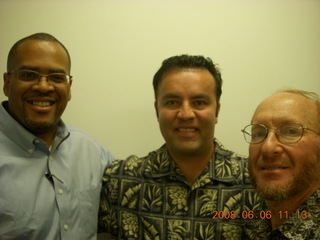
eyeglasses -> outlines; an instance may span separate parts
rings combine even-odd
[[[72,76],[62,73],[54,73],[47,75],[38,73],[38,72],[30,70],[16,70],[18,71],[13,71],[8,74],[14,74],[17,79],[22,82],[32,84],[37,84],[40,80],[42,77],[46,77],[47,80],[49,84],[54,85],[65,85],[69,84],[71,79],[72,79]]]
[[[267,138],[268,134],[271,129],[275,130],[276,136],[279,142],[283,143],[284,144],[289,144],[298,142],[302,137],[304,135],[304,131],[307,130],[311,131],[319,135],[320,135],[320,133],[316,131],[302,125],[298,123],[286,123],[282,124],[277,127],[273,127],[267,128],[265,125],[261,124],[252,124],[247,126],[243,129],[241,131],[243,132],[244,138],[248,143],[253,144],[258,144],[262,142]]]

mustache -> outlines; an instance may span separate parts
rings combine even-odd
[[[289,165],[287,160],[285,160],[281,158],[276,158],[278,159],[271,159],[273,160],[267,159],[268,160],[260,159],[259,159],[256,165],[256,166],[260,168],[269,167],[287,167]]]

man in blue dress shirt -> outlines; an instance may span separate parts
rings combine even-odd
[[[87,239],[96,239],[97,223],[102,174],[105,168],[113,159],[111,153],[81,130],[65,124],[60,118],[63,113],[71,96],[72,77],[70,73],[71,65],[70,55],[64,45],[51,35],[44,33],[37,33],[22,39],[13,45],[8,55],[7,72],[3,74],[4,82],[4,94],[8,97],[8,101],[4,101],[0,106],[0,227],[0,239]]]

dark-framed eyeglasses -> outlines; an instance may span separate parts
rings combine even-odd
[[[43,76],[44,77],[45,77],[49,84],[54,85],[65,85],[69,84],[71,79],[72,79],[72,76],[62,73],[52,73],[47,75],[45,74],[41,74],[32,70],[23,69],[19,70],[13,71],[7,74],[14,74],[15,77],[21,82],[31,84],[37,84]]]
[[[258,144],[263,142],[267,137],[270,130],[274,130],[276,134],[278,141],[284,144],[289,144],[298,142],[302,137],[304,135],[304,131],[307,130],[311,131],[319,135],[320,135],[320,133],[298,123],[285,123],[275,127],[271,127],[269,128],[262,124],[253,124],[247,125],[244,129],[240,130],[243,132],[244,138],[248,143],[253,144]]]

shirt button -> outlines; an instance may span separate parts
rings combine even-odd
[[[58,191],[58,192],[61,196],[63,194],[63,190],[60,188]]]
[[[64,230],[66,230],[67,231],[69,227],[67,224],[64,224]]]

